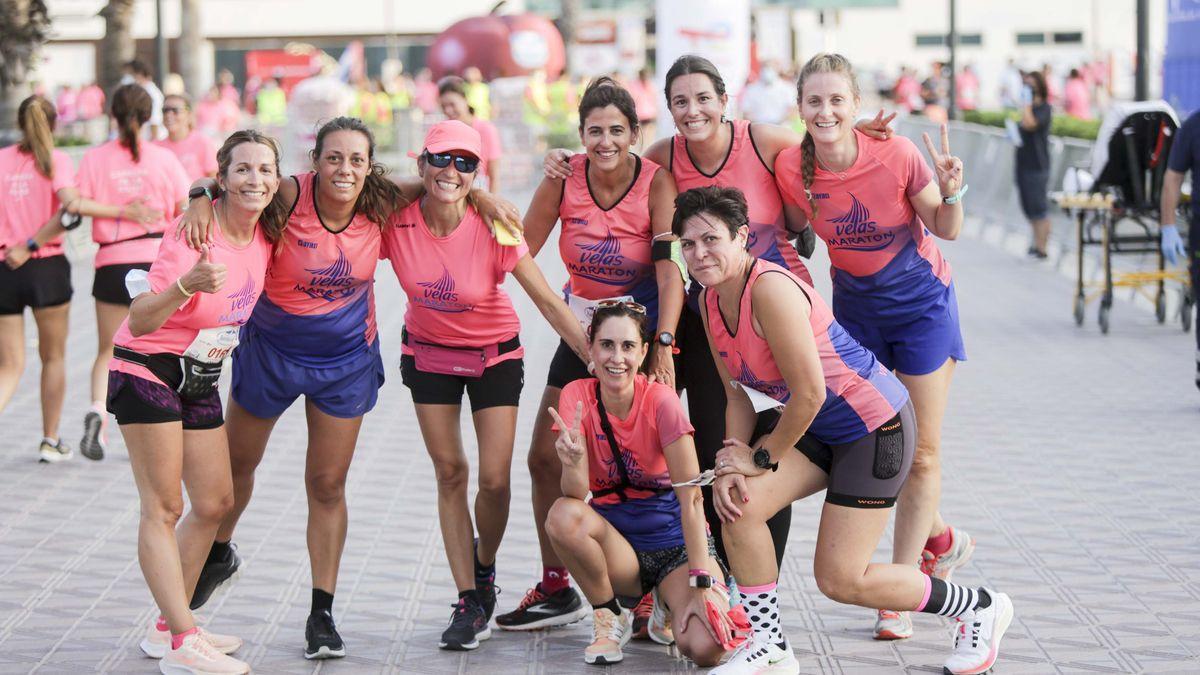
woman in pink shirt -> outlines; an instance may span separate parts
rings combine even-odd
[[[486,179],[480,186],[498,195],[501,149],[499,133],[494,124],[476,116],[474,108],[470,105],[467,98],[466,83],[460,78],[451,76],[442,79],[438,85],[438,101],[442,111],[448,119],[460,121],[475,129],[481,136],[481,152],[478,176]]]
[[[189,181],[202,177],[215,177],[217,169],[216,147],[210,138],[196,129],[190,100],[186,95],[174,94],[165,97],[162,109],[163,120],[169,136],[165,139],[154,142],[157,146],[167,148],[176,156],[186,171]]]
[[[229,453],[218,386],[223,363],[237,345],[240,326],[247,320],[263,288],[267,265],[287,219],[287,208],[276,199],[279,182],[279,149],[273,140],[250,130],[234,133],[217,153],[223,197],[215,203],[213,240],[197,253],[176,237],[165,238],[147,277],[145,290],[135,297],[114,338],[115,347],[108,371],[107,410],[115,415],[126,444],[142,507],[138,536],[139,563],[160,615],[148,625],[140,647],[149,656],[160,659],[163,673],[249,673],[248,665],[227,655],[243,644],[239,637],[214,634],[198,627],[187,604],[220,523],[234,502]],[[191,507],[185,517],[181,482],[187,490]]]
[[[41,462],[57,462],[72,456],[71,448],[57,436],[65,388],[64,352],[68,326],[69,302],[73,293],[70,267],[62,247],[61,233],[80,224],[80,216],[141,218],[146,210],[138,202],[121,208],[81,198],[75,187],[75,169],[67,154],[54,148],[53,135],[56,119],[55,106],[40,96],[26,98],[18,108],[18,125],[23,135],[20,143],[0,150],[0,195],[5,201],[0,213],[0,252],[6,265],[0,267],[0,412],[4,408],[14,392],[23,369],[25,349],[23,319],[24,307],[31,307],[38,330],[42,371],[43,437],[39,451]]]
[[[103,455],[108,363],[112,355],[112,336],[127,315],[131,297],[125,284],[126,276],[132,270],[148,270],[170,221],[181,212],[188,192],[189,181],[183,167],[171,151],[140,140],[141,127],[151,118],[152,97],[138,84],[120,86],[113,94],[110,113],[118,128],[118,138],[89,150],[81,160],[78,176],[79,191],[84,197],[127,206],[116,218],[98,217],[92,221],[92,238],[100,246],[94,258],[96,269],[92,292],[96,305],[98,349],[92,372],[91,408],[85,416],[80,451],[90,459],[101,459]],[[133,214],[128,207],[137,204],[140,212]]]
[[[1090,120],[1092,118],[1089,88],[1087,82],[1078,69],[1072,69],[1066,82],[1063,95],[1064,109],[1066,114],[1079,119]]]
[[[480,163],[481,141],[478,132],[460,121],[448,120],[431,127],[417,162],[426,195],[395,214],[383,237],[383,255],[389,259],[407,298],[401,367],[402,380],[411,391],[422,434],[437,475],[441,527],[449,565],[460,597],[439,645],[442,649],[471,650],[490,635],[488,623],[495,606],[495,557],[507,523],[510,495],[509,481],[519,398],[523,382],[523,351],[519,339],[520,323],[511,301],[501,286],[507,274],[514,276],[541,312],[580,359],[589,359],[583,330],[569,308],[548,285],[523,240],[501,243],[467,199]],[[469,398],[478,441],[480,468],[476,513],[479,539],[473,547],[474,528],[467,499],[468,464],[458,432],[463,390]]]

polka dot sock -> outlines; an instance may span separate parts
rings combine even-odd
[[[786,649],[786,640],[782,631],[776,581],[758,586],[739,586],[738,590],[748,615],[755,637],[762,641],[773,643]]]

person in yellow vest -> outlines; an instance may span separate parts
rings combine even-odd
[[[463,78],[466,84],[466,96],[468,104],[474,109],[475,116],[483,120],[491,120],[490,91],[488,84],[484,82],[482,74],[478,67],[470,66],[463,71]]]
[[[287,121],[286,96],[275,77],[270,77],[265,80],[256,97],[257,120],[260,126],[265,128],[286,126]]]

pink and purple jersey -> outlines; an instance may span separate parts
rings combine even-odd
[[[92,222],[92,238],[100,247],[93,262],[97,268],[110,265],[154,262],[164,232],[179,213],[179,205],[185,201],[191,182],[181,164],[171,151],[148,142],[142,142],[139,147],[140,160],[135,162],[129,150],[115,140],[88,150],[82,158],[77,176],[79,190],[83,196],[105,204],[123,206],[139,199],[148,207],[162,212],[165,216],[159,221],[145,224],[121,219],[94,218]]]
[[[588,159],[585,153],[571,156],[572,175],[565,181],[559,208],[560,223],[559,252],[570,276],[563,291],[590,301],[627,295],[646,307],[652,324],[656,321],[658,305],[658,285],[651,254],[650,187],[660,166],[635,155],[636,166],[633,181],[628,191],[609,210],[597,206],[587,178]]]
[[[752,287],[764,273],[779,273],[796,283],[810,301],[809,322],[817,345],[826,387],[826,400],[808,429],[817,439],[830,444],[848,443],[874,431],[897,414],[908,399],[907,389],[871,353],[846,332],[834,318],[832,312],[812,287],[784,268],[768,261],[758,260],[754,265],[740,298],[736,333],[731,333],[718,307],[719,293],[713,288],[706,289],[704,300],[706,306],[708,332],[731,376],[742,385],[760,392],[784,404],[790,399],[790,391],[772,355],[767,341],[753,329]]]
[[[216,156],[217,149],[212,140],[207,136],[194,129],[187,137],[178,142],[167,139],[158,140],[154,143],[171,151],[181,163],[190,179],[194,180],[199,178],[213,176],[217,173],[218,167]]]
[[[0,197],[3,201],[3,206],[0,210],[0,258],[8,247],[23,244],[37,232],[60,206],[57,191],[75,185],[75,173],[74,166],[69,156],[61,150],[53,150],[51,156],[53,179],[47,178],[38,171],[35,156],[19,151],[17,144],[0,150]],[[62,237],[57,237],[32,253],[32,258],[42,258],[62,254]]]
[[[226,265],[228,269],[225,287],[214,293],[198,292],[182,304],[158,330],[134,338],[125,319],[114,336],[114,344],[144,354],[183,354],[201,330],[244,324],[248,320],[263,289],[265,273],[271,258],[272,246],[264,235],[261,227],[257,227],[252,241],[246,246],[236,247],[227,241],[220,227],[214,227],[210,252],[210,262]],[[170,288],[197,263],[200,253],[188,247],[182,239],[165,236],[147,276],[152,292],[159,293]],[[115,358],[110,363],[110,369],[153,381],[159,381],[146,367]]]
[[[951,269],[909,201],[935,178],[916,146],[908,138],[898,137],[885,141],[873,139],[855,129],[859,153],[854,165],[844,172],[830,172],[817,165],[811,191],[818,204],[818,218],[812,219],[801,176],[801,147],[792,147],[781,152],[776,163],[777,184],[787,203],[797,205],[809,215],[816,234],[828,244],[836,310],[869,324],[910,320],[930,303],[941,301],[952,281]]]
[[[755,257],[781,265],[811,284],[811,275],[793,246],[789,243],[781,196],[772,170],[764,164],[755,146],[751,132],[751,123],[745,120],[734,120],[727,123],[731,125],[732,141],[724,162],[714,175],[703,174],[694,164],[688,151],[686,137],[677,133],[672,140],[670,168],[680,192],[699,187],[717,186],[737,188],[744,193],[749,211],[749,250]],[[699,284],[692,284],[693,288],[699,289]]]
[[[357,212],[346,227],[337,232],[327,229],[316,208],[317,174],[311,172],[294,177],[298,185],[298,196],[266,276],[265,289],[252,318],[253,328],[267,338],[274,348],[311,366],[318,367],[337,363],[368,348],[376,339],[377,330],[373,289],[375,269],[380,256],[381,235],[379,226]]]
[[[383,255],[389,259],[408,300],[404,321],[407,332],[422,340],[450,347],[482,347],[499,344],[516,336],[520,330],[520,321],[509,297],[501,287],[505,277],[529,251],[523,240],[519,246],[502,246],[492,236],[488,226],[473,208],[469,207],[457,228],[446,236],[438,237],[431,232],[421,212],[419,202],[414,202],[394,215],[383,236]],[[523,356],[523,347],[488,360],[487,366]],[[413,353],[405,344],[401,353]]]

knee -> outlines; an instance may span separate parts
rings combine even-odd
[[[144,522],[155,525],[162,525],[173,529],[182,517],[184,507],[184,503],[181,497],[174,498],[143,500],[141,506],[141,517]]]
[[[553,504],[547,516],[545,527],[547,535],[555,542],[561,544],[568,541],[582,533],[584,515],[589,506],[581,500],[571,497],[560,497]]]
[[[463,460],[453,460],[446,462],[436,462],[435,467],[436,478],[439,492],[452,492],[465,491],[469,477],[469,465]]]
[[[319,473],[306,477],[306,483],[310,501],[326,506],[339,504],[344,501],[346,476],[327,473]]]
[[[192,501],[192,512],[196,518],[206,523],[219,524],[229,514],[233,507],[234,501],[232,490],[226,490],[219,494],[206,496]]]
[[[850,574],[843,570],[835,569],[825,569],[823,565],[814,565],[814,574],[818,588],[828,598],[842,604],[859,605],[863,587],[861,575]]]
[[[940,454],[937,445],[929,446],[922,444],[918,444],[909,473],[910,476],[915,475],[922,477],[938,475],[940,472]]]
[[[535,444],[529,453],[527,459],[527,463],[531,478],[535,484],[558,484],[561,478],[561,462],[553,451],[548,454]]]
[[[24,359],[23,352],[14,352],[10,354],[0,352],[0,373],[6,375],[19,377],[23,371],[24,367]]]
[[[481,475],[479,480],[478,491],[479,497],[494,503],[502,503],[507,504],[510,496],[510,482],[508,474],[498,474],[496,475]]]
[[[688,626],[686,631],[675,630],[676,645],[682,655],[691,660],[699,667],[712,667],[717,665],[725,653],[724,649],[712,639],[704,628],[698,624],[699,619],[694,619]]]

